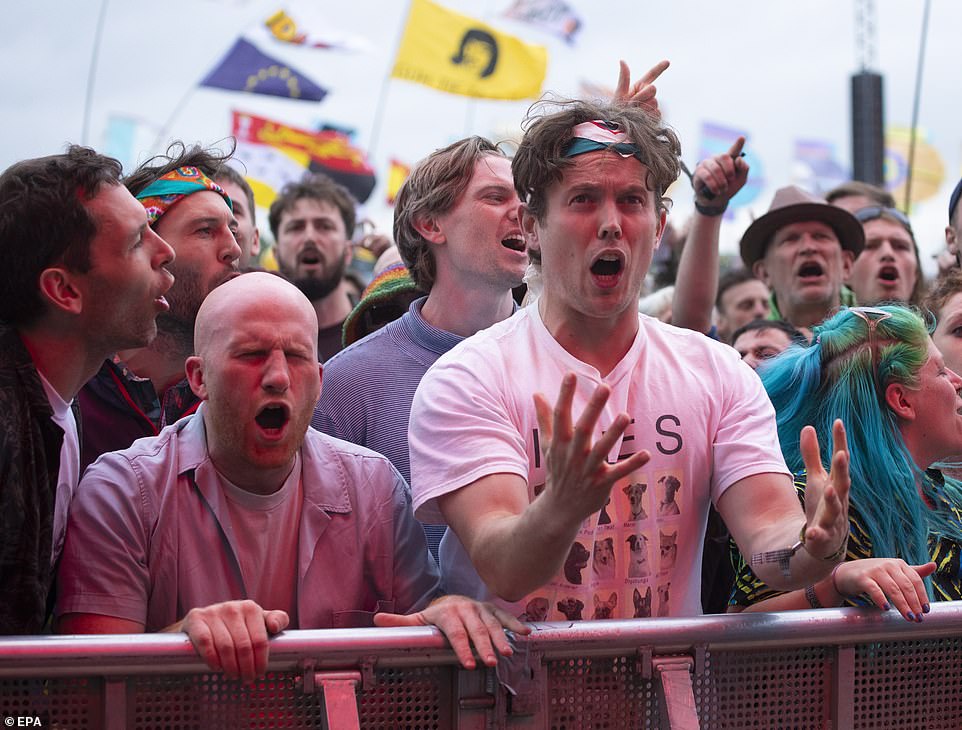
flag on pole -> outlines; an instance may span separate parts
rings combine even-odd
[[[352,51],[370,51],[372,46],[365,38],[347,33],[332,30],[327,24],[315,19],[310,19],[304,23],[303,9],[299,10],[297,20],[284,9],[279,9],[264,20],[263,24],[269,32],[270,37],[276,41],[292,44],[307,48]],[[318,33],[316,29],[324,24],[324,33]]]
[[[581,21],[569,5],[562,0],[515,0],[514,4],[504,13],[506,17],[526,22],[540,27],[561,37],[571,45],[574,41],[574,37],[582,25]]]
[[[840,184],[850,179],[850,171],[837,160],[834,143],[828,140],[806,139],[796,139],[792,179],[803,187],[819,194],[823,194]]]
[[[429,0],[412,0],[410,12],[392,73],[393,77],[419,83],[450,93],[473,97],[497,99],[521,99],[535,97],[540,94],[546,71],[547,53],[545,47],[529,44],[516,37],[496,30],[492,27],[475,19],[449,10]]]
[[[309,101],[321,101],[328,92],[301,72],[262,52],[247,40],[240,38],[222,60],[200,84],[204,86]]]
[[[386,188],[386,200],[389,205],[394,206],[398,192],[401,186],[410,174],[411,167],[396,159],[390,159]]]
[[[946,177],[945,165],[939,153],[929,140],[925,129],[917,128],[916,146],[910,192],[911,197],[910,206],[930,199],[938,193]],[[905,189],[908,182],[909,169],[908,165],[911,136],[911,127],[892,126],[886,129],[885,140],[885,186],[893,195],[900,207],[905,205]]]
[[[246,164],[250,164],[245,156],[251,156],[263,186],[264,200],[258,198],[258,205],[268,205],[283,184],[301,178],[306,171],[324,173],[347,188],[361,202],[367,201],[376,183],[374,172],[363,151],[351,143],[347,135],[332,131],[317,132],[298,128],[255,115],[234,111],[232,132],[237,140],[239,153],[234,155]],[[261,148],[248,151],[251,146]]]

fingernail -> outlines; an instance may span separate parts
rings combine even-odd
[[[881,610],[886,611],[890,610],[891,606],[888,602],[884,602],[881,607]]]
[[[923,605],[923,612],[925,613],[929,613],[931,608],[929,603],[927,603]]]
[[[908,611],[906,614],[907,619],[911,621],[916,621],[916,619],[915,615],[912,611]]]

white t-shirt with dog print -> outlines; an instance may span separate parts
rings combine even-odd
[[[541,391],[553,404],[566,371],[578,375],[572,418],[577,420],[598,383],[606,382],[611,389],[595,438],[624,410],[632,422],[609,456],[612,461],[647,448],[652,460],[615,486],[605,508],[584,522],[559,574],[551,582],[515,604],[497,601],[528,621],[699,615],[702,546],[710,500],[716,501],[731,484],[760,472],[789,474],[779,449],[773,409],[757,375],[728,347],[701,334],[669,326],[641,314],[639,333],[624,359],[605,377],[564,350],[548,332],[534,306],[468,339],[441,357],[420,382],[413,403],[409,435],[414,506],[419,521],[443,523],[435,499],[494,473],[515,473],[527,481],[529,499],[535,499],[545,486],[545,472],[533,394]],[[445,590],[489,601],[495,598],[479,578],[458,538],[449,529],[441,545],[441,567]]]

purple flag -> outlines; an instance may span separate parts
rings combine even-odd
[[[279,60],[266,55],[248,41],[240,38],[222,60],[200,84],[204,86],[268,95],[307,101],[321,101],[328,92],[302,73]]]

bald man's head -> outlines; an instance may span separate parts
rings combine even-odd
[[[205,402],[203,410],[209,453],[216,469],[238,487],[262,493],[279,488],[290,471],[305,434],[320,391],[320,366],[317,360],[317,319],[313,306],[297,288],[275,275],[260,272],[244,274],[223,284],[210,293],[199,310],[195,328],[195,355],[187,360],[187,374],[192,390]]]
[[[315,311],[309,300],[296,287],[277,275],[264,272],[252,272],[235,278],[214,289],[205,299],[198,312],[194,335],[194,352],[200,355],[212,338],[229,331],[235,322],[251,310],[258,310],[262,307],[287,309],[296,316],[303,316],[314,323],[308,330],[312,332],[316,355],[318,325]]]

